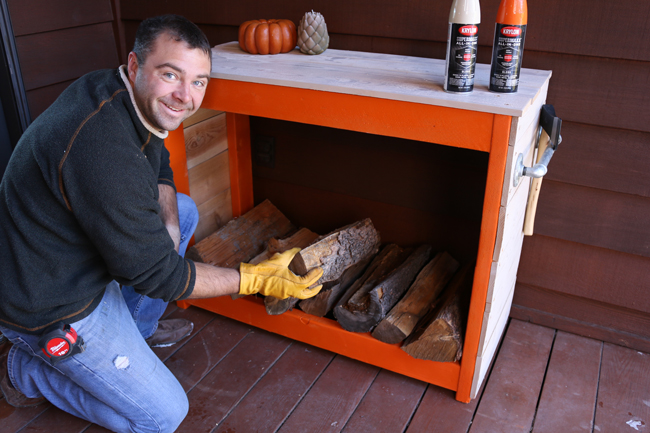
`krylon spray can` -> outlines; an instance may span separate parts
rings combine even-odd
[[[496,22],[491,64],[489,91],[504,93],[513,93],[517,91],[519,82],[527,23],[527,5],[526,0],[501,0]]]
[[[473,91],[478,42],[478,32],[480,20],[480,9],[479,0],[454,0],[450,11],[447,44],[445,73],[444,90],[448,92],[465,93]]]

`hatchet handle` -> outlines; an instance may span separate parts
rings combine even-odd
[[[535,217],[539,195],[542,183],[543,177],[532,178],[528,198],[524,223],[524,235],[529,236],[533,235]],[[545,152],[549,142],[549,135],[542,129],[537,152],[536,164],[540,161]]]

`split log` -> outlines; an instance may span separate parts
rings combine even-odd
[[[454,277],[435,308],[421,320],[416,329],[405,341],[401,348],[415,358],[440,362],[455,362],[461,358],[466,324],[473,281],[473,266],[464,266]]]
[[[334,315],[343,328],[352,332],[369,332],[379,323],[408,289],[420,271],[429,260],[432,248],[428,245],[423,245],[419,247],[404,259],[404,253],[398,246],[390,246],[392,251],[388,251],[384,257],[379,258],[386,263],[373,262],[369,268],[374,274],[368,274],[368,278],[350,298],[346,303],[335,308]]]
[[[331,283],[337,281],[347,269],[377,252],[380,244],[380,238],[370,219],[365,219],[337,230],[319,239],[300,251],[294,258],[288,268],[297,275],[305,275],[310,270],[316,267],[321,267],[324,273],[315,285]],[[295,298],[288,298],[284,300],[269,300],[273,305],[272,310],[267,306],[267,314],[281,314],[290,309],[299,301]]]
[[[291,223],[268,199],[242,216],[232,220],[212,234],[205,238],[188,250],[187,257],[195,261],[226,268],[237,268],[241,262],[246,262],[262,252],[271,238],[281,238],[296,229]]]
[[[404,296],[390,311],[371,333],[373,337],[385,343],[393,344],[401,342],[410,335],[417,323],[430,309],[434,302],[459,268],[459,263],[446,252],[437,254],[422,270]]]
[[[337,304],[334,310],[335,318],[339,307],[346,305],[356,293],[358,298],[363,299],[363,295],[367,294],[376,284],[377,282],[386,277],[389,273],[403,262],[406,258],[410,254],[411,250],[405,250],[394,244],[389,244],[383,248],[379,254],[375,256],[360,278],[346,291]],[[358,302],[353,301],[349,307],[353,309]]]
[[[369,255],[363,260],[350,267],[343,272],[340,279],[335,282],[326,283],[321,290],[316,296],[301,301],[299,305],[302,310],[306,313],[321,317],[325,316],[338,302],[352,284],[361,277],[364,271],[371,261],[374,255]]]

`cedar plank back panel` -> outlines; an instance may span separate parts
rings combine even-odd
[[[7,0],[30,112],[32,121],[49,106],[69,84],[86,73],[99,69],[116,68],[120,63],[118,52],[119,40],[116,36],[116,28],[117,22],[114,18],[114,4],[112,0]]]
[[[625,0],[617,2],[581,0],[568,1],[529,2],[529,19],[523,67],[554,71],[547,100],[563,120],[563,144],[553,159],[541,191],[534,236],[525,239],[511,316],[643,350],[650,350],[650,229],[645,219],[650,202],[650,123],[646,122],[650,100],[650,49],[644,27],[650,17],[650,3]],[[416,0],[378,4],[370,0],[335,0],[316,6],[327,21],[331,48],[437,58],[445,58],[447,19],[451,2]],[[135,3],[123,3],[121,11],[128,47],[132,42],[138,23],[148,16],[164,13],[179,13],[198,23],[214,45],[237,39],[237,27],[242,21],[260,18],[288,18],[297,23],[303,14],[315,6],[303,0],[287,0],[280,4],[257,1],[237,2],[188,0],[181,5],[145,0]],[[253,134],[273,136],[282,128],[284,143],[297,147],[312,134],[318,136],[318,128],[252,119]],[[498,0],[482,0],[482,21],[479,42],[479,63],[489,63]],[[264,174],[267,168],[255,166],[256,195],[262,195],[280,187],[292,187],[283,179],[291,176],[287,169],[275,170],[274,179]],[[354,132],[337,145],[358,143]],[[320,184],[314,188],[298,188],[303,193],[323,191]],[[413,188],[423,194],[425,186],[414,183]],[[473,183],[456,179],[466,189]]]

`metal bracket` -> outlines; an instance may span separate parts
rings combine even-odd
[[[548,165],[556,149],[563,140],[560,134],[561,120],[555,114],[553,107],[545,104],[542,108],[542,113],[536,139],[535,149],[539,149],[539,143],[542,136],[542,132],[546,131],[549,136],[549,141],[546,149],[541,157],[536,164],[531,167],[526,167],[523,162],[523,155],[519,154],[516,162],[513,179],[513,186],[517,187],[523,176],[527,176],[533,178],[541,178],[548,172]]]

